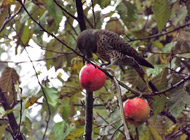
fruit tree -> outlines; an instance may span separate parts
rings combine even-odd
[[[17,139],[22,140],[26,139],[43,140],[76,140],[81,139],[90,140],[94,139],[133,140],[158,140],[162,139],[175,140],[190,140],[190,0],[29,0],[0,0],[0,139]],[[93,29],[86,34],[80,35],[85,29]]]

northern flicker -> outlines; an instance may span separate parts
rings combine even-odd
[[[106,30],[92,29],[88,29],[80,33],[77,40],[77,48],[88,58],[92,58],[92,53],[95,53],[99,58],[104,60],[107,61],[109,65],[114,65],[125,66],[125,65],[133,67],[137,72],[143,80],[145,82],[144,76],[145,74],[143,70],[140,66],[140,65],[152,68],[154,68],[151,64],[140,55],[134,48],[130,46],[131,45],[117,34],[111,31]]]

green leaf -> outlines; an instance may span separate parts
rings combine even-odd
[[[68,125],[65,121],[61,121],[63,122],[56,123],[54,126],[53,130],[54,138],[59,140],[63,140],[67,137],[71,130],[70,125],[69,127],[69,123]]]
[[[9,15],[8,10],[9,12],[8,7],[4,7],[6,8],[2,8],[0,12],[0,18],[1,16],[0,20],[1,18],[0,23],[0,29],[5,21],[6,17],[8,17],[8,13]]]
[[[71,140],[82,137],[82,136],[84,132],[84,127],[80,128],[77,128],[71,131],[70,133],[66,138],[67,140]]]
[[[28,26],[24,26],[23,32],[22,33],[21,40],[24,45],[28,45],[27,44],[29,40],[30,35],[29,28]]]
[[[95,3],[99,4],[101,8],[104,8],[108,6],[109,5],[110,5],[111,0],[96,0]]]
[[[54,1],[50,0],[48,0],[45,6],[47,9],[49,14],[53,16],[55,20],[56,25],[58,26],[63,16],[63,14],[60,8],[56,5]]]
[[[105,28],[107,29],[105,30],[109,30],[114,32],[118,34],[124,34],[125,29],[124,28],[124,27],[121,23],[118,18],[111,18],[107,23]]]
[[[152,135],[154,139],[155,140],[162,140],[162,138],[156,130],[157,129],[153,129],[155,128],[150,125],[148,125],[148,128]]]
[[[176,42],[171,42],[167,44],[166,44],[162,50],[163,53],[170,53],[173,47],[175,47]]]
[[[169,97],[169,101],[168,104],[169,110],[174,117],[178,117],[184,109],[186,104],[190,105],[190,97],[188,93],[181,87],[183,86],[178,87],[178,88],[171,91],[170,93],[171,93]]]
[[[137,10],[134,4],[131,3],[127,1],[121,1],[117,7],[116,8],[116,9],[118,12],[125,25],[128,27],[131,27],[132,23],[132,22],[136,21],[136,16]]]
[[[6,125],[2,125],[1,127],[0,125],[0,139],[2,140],[3,136],[3,135],[5,132],[5,130],[7,126]]]
[[[57,103],[58,103],[58,99],[59,97],[58,92],[55,88],[51,88],[45,87],[44,90],[46,94],[48,102],[52,107],[56,107]]]
[[[164,49],[162,48],[164,47],[162,43],[158,41],[154,41],[156,42],[153,42],[153,45],[158,48],[160,49]]]
[[[60,111],[62,115],[62,117],[65,121],[66,120],[70,117],[67,115],[69,115],[71,108],[71,107],[67,100],[65,98],[62,102],[62,108],[60,110],[62,111]]]
[[[157,114],[161,113],[164,109],[165,108],[165,104],[167,100],[166,101],[166,96],[164,95],[160,95],[162,96],[156,96],[154,99],[153,106],[154,116],[157,117]]]
[[[153,9],[153,11],[155,15],[156,21],[158,26],[158,30],[161,31],[164,27],[168,21],[169,17],[170,19],[171,10],[168,0],[154,0]]]

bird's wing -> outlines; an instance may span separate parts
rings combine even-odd
[[[144,59],[142,55],[137,52],[131,45],[117,34],[113,32],[107,31],[106,31],[102,33],[104,36],[104,38],[109,45],[107,46],[110,46],[110,49],[116,50],[121,53],[121,54],[126,55],[130,57],[133,57],[140,65],[152,68],[154,68],[148,61]]]

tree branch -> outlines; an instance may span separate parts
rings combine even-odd
[[[24,140],[24,139],[21,133],[20,134],[20,129],[17,123],[14,115],[12,111],[9,113],[7,113],[8,120],[11,130],[11,134],[13,138],[13,139],[18,140]],[[5,94],[0,88],[0,95],[2,99],[2,102],[1,103],[3,107],[6,112],[12,109],[8,102],[7,101],[6,97],[3,95]]]
[[[55,2],[57,6],[64,12],[71,17],[76,20],[78,20],[77,17],[76,17],[70,13],[65,9],[55,0],[53,0],[54,2],[54,4]]]
[[[93,117],[93,92],[88,92],[87,90],[86,97],[85,112],[85,132],[84,134],[85,140],[91,140],[92,131]]]
[[[8,17],[4,22],[0,29],[0,32],[2,32],[2,31],[8,23],[10,21],[22,10],[22,5],[16,12],[16,13],[11,16]],[[2,20],[2,19],[1,18],[1,20]]]
[[[96,21],[94,9],[94,4],[93,0],[91,0],[92,6],[91,4],[93,16],[93,28],[96,29]]]
[[[85,114],[85,132],[84,134],[85,140],[91,140],[92,138],[91,139],[92,132],[93,116],[93,92],[86,91],[86,99]],[[85,22],[83,9],[81,0],[75,0],[76,4],[77,12],[78,17],[77,17],[80,29],[82,31],[86,29],[86,25]],[[88,60],[87,62],[89,63]]]
[[[158,95],[165,94],[167,92],[171,91],[173,89],[178,87],[187,81],[190,80],[190,75],[187,76],[183,79],[170,87],[159,92],[156,92],[153,94],[150,93],[142,95],[144,97],[157,96]]]
[[[157,34],[150,36],[142,38],[132,39],[131,39],[127,42],[130,42],[140,40],[145,40],[154,38],[162,36],[176,31],[184,28],[188,26],[190,26],[190,23],[186,23],[188,24],[185,24],[172,30],[167,32],[163,32],[159,34]]]
[[[82,4],[81,0],[75,0],[76,4],[77,11],[78,17],[77,17],[80,29],[82,31],[86,29],[86,23],[85,25],[84,15],[83,11]]]
[[[4,22],[0,29],[0,32],[2,32],[5,27],[7,24],[7,22],[8,24],[10,20],[11,21],[22,9],[22,5],[16,12],[16,13],[11,16],[8,17]]]
[[[49,60],[55,59],[59,57],[63,56],[66,54],[62,54],[60,55],[59,55],[52,57],[40,59],[28,61],[21,61],[17,62],[11,61],[1,61],[0,59],[0,63],[15,63],[17,66],[17,64],[30,63],[32,61],[33,62],[37,62]]]

